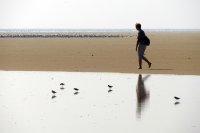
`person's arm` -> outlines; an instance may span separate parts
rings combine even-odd
[[[136,51],[137,51],[139,43],[140,43],[141,33],[142,32],[138,32],[137,40],[136,47]]]
[[[136,48],[136,52],[139,44],[139,39],[137,39]]]

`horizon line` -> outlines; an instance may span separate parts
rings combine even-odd
[[[98,28],[70,28],[72,29],[68,28],[70,29],[64,28],[28,28],[30,29],[26,28],[0,28],[0,32],[5,31],[25,31],[23,32],[30,31],[137,31],[136,29],[126,28],[104,28],[106,29]],[[175,29],[171,28],[172,29],[168,28],[170,29],[160,28],[156,29],[155,27],[155,29],[151,28],[143,28],[143,30],[150,31],[200,31],[200,29],[188,29],[190,28],[183,29],[177,28],[178,29],[173,28]]]

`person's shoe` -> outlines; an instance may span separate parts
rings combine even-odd
[[[142,67],[138,67],[138,69],[142,69]]]
[[[152,63],[147,64],[149,65],[149,69],[151,67]]]

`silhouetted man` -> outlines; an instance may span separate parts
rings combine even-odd
[[[145,36],[145,32],[141,29],[141,25],[140,23],[136,23],[135,26],[138,31],[139,31],[138,33],[136,46],[136,50],[138,53],[138,57],[139,65],[138,69],[142,69],[142,59],[148,63],[149,68],[150,68],[152,63],[145,57],[144,58],[144,53],[146,49],[145,40],[144,41]]]

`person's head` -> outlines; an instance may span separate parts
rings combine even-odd
[[[141,29],[141,24],[140,23],[136,23],[135,26],[136,29],[139,30]]]

